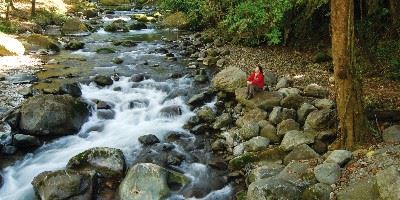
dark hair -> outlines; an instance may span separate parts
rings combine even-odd
[[[261,73],[263,73],[263,70],[261,64],[258,64],[257,66]]]

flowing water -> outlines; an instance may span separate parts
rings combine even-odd
[[[154,50],[165,45],[160,39],[164,37],[176,37],[176,32],[152,29],[111,34],[102,29],[88,36],[78,38],[86,42],[85,49],[77,51],[62,51],[59,55],[53,56],[61,63],[47,66],[47,70],[38,74],[40,79],[50,79],[52,83],[42,82],[35,86],[39,88],[50,87],[62,82],[83,81],[96,74],[109,74],[115,72],[121,73],[121,79],[109,87],[99,88],[94,83],[82,84],[82,97],[92,105],[94,100],[101,100],[112,104],[115,117],[111,119],[103,119],[98,117],[97,110],[93,110],[90,118],[76,135],[66,136],[45,144],[34,152],[28,154],[21,160],[1,171],[5,183],[0,190],[0,200],[26,200],[35,199],[31,182],[33,178],[41,172],[55,170],[64,168],[71,157],[83,151],[93,147],[111,147],[120,149],[124,152],[128,164],[132,164],[141,146],[138,142],[138,136],[149,134],[153,134],[162,140],[165,134],[172,132],[179,132],[187,134],[189,143],[195,143],[196,137],[182,128],[189,118],[194,114],[185,103],[185,97],[177,96],[171,97],[171,93],[178,90],[190,92],[194,90],[194,85],[190,76],[177,79],[167,79],[168,74],[174,72],[185,72],[184,62],[174,62],[166,61],[163,54],[154,53]],[[202,195],[201,199],[229,199],[232,191],[230,186],[215,188],[209,187],[210,183],[215,181],[207,165],[197,162],[185,161],[177,168],[191,179],[190,188],[197,188],[204,189],[206,195]],[[99,47],[111,46],[111,40],[128,38],[141,42],[135,47],[112,47],[117,49],[117,53],[108,55],[97,55],[94,50]],[[182,110],[182,115],[171,117],[159,114],[161,109],[171,105],[181,106]],[[134,86],[127,76],[139,72],[146,72],[152,77]],[[131,12],[121,12],[110,18],[103,18],[106,24],[117,19],[130,20],[128,16]],[[175,194],[167,199],[196,199],[195,197],[182,194]],[[116,65],[109,62],[115,57],[124,58],[124,64]],[[138,106],[130,107],[130,102],[143,102]],[[145,59],[149,64],[139,64]],[[177,149],[185,150],[176,143]],[[150,67],[154,64],[159,64],[155,67]],[[65,78],[68,73],[71,78]]]

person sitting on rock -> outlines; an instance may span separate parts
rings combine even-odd
[[[250,99],[254,97],[255,93],[258,92],[262,91],[264,88],[264,77],[262,68],[259,64],[255,69],[255,71],[251,73],[247,80],[247,94],[246,99]]]

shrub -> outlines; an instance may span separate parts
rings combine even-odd
[[[66,20],[66,16],[57,12],[57,11],[53,9],[49,10],[44,9],[41,9],[37,10],[36,14],[33,18],[32,20],[36,23],[43,27],[47,26],[48,25],[62,25],[65,21]]]
[[[17,28],[13,23],[9,21],[5,21],[1,20],[0,23],[0,32],[7,33],[11,33],[9,34],[16,33],[18,29]]]

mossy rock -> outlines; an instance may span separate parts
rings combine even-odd
[[[256,152],[247,152],[237,157],[236,157],[229,161],[229,167],[233,169],[240,169],[244,167],[249,163],[257,162],[262,161],[281,161],[286,155],[286,154],[283,150],[278,147],[274,148],[273,148],[260,151]]]
[[[147,25],[143,22],[136,22],[138,23],[134,23],[129,26],[130,29],[133,30],[137,30],[146,29],[147,27]]]
[[[70,159],[67,165],[67,169],[72,169],[80,171],[93,170],[99,172],[103,176],[107,178],[122,178],[126,169],[125,158],[121,150],[112,148],[102,147],[97,147],[85,151],[77,155]]]
[[[88,28],[84,23],[83,24],[79,18],[71,18],[67,20],[66,20],[61,29],[62,34],[66,35],[71,34],[75,34],[84,32],[88,32]]]
[[[101,54],[107,54],[116,53],[116,51],[112,48],[100,48],[96,50],[96,53]]]
[[[27,42],[24,45],[26,49],[33,50],[46,49],[58,52],[60,51],[59,43],[55,40],[49,37],[38,34],[33,34],[26,37],[21,38],[23,39]]]
[[[108,32],[128,32],[129,30],[128,25],[127,27],[127,22],[123,20],[119,19],[104,27],[104,30]]]
[[[111,42],[113,43],[113,45],[117,46],[132,47],[139,45],[137,43],[137,42],[130,40],[117,40],[119,41],[115,41]]]
[[[84,48],[85,44],[85,43],[75,40],[70,40],[72,41],[67,42],[66,46],[65,44],[65,49],[70,50],[76,50]]]

